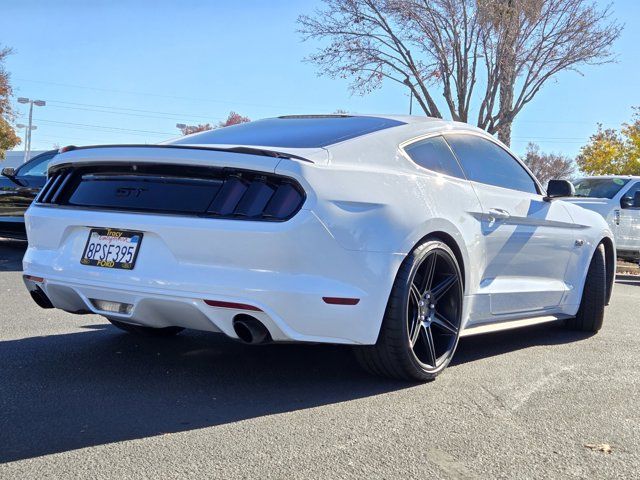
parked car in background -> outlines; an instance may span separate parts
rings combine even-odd
[[[640,176],[594,176],[577,179],[574,183],[575,189],[575,196],[565,200],[601,214],[606,220],[614,234],[617,246],[617,253],[619,258],[634,262],[640,261]]]
[[[2,175],[0,179],[0,237],[26,239],[26,235],[24,223],[24,213],[46,182],[46,176],[49,163],[57,154],[59,150],[51,150],[34,157],[27,162],[17,167],[6,167],[2,169]]]
[[[570,329],[598,332],[614,281],[615,247],[609,227],[600,215],[558,199],[574,190],[569,181],[551,181],[546,191],[522,162],[490,134],[469,125],[424,117],[394,116],[300,115],[267,119],[195,134],[161,145],[81,147],[61,153],[50,166],[48,183],[25,215],[29,242],[23,262],[25,283],[36,303],[45,308],[102,315],[121,330],[143,335],[171,336],[186,328],[217,332],[250,344],[269,341],[349,344],[355,347],[362,365],[373,373],[414,380],[431,380],[449,364],[461,336],[563,320]]]

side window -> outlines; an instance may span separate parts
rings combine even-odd
[[[496,144],[479,136],[460,134],[445,135],[447,140],[458,159],[468,179],[477,182],[535,194],[539,193],[535,182],[526,170],[505,150]]]
[[[18,176],[45,176],[47,172],[48,166],[50,162],[55,156],[55,153],[50,155],[42,155],[41,157],[29,162],[21,167],[18,172]]]
[[[437,136],[416,142],[405,147],[404,149],[407,154],[414,162],[423,167],[432,171],[460,178],[465,178],[462,170],[458,162],[443,137]]]

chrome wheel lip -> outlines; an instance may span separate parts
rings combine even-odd
[[[414,358],[427,373],[436,373],[448,364],[457,345],[461,325],[463,293],[461,274],[456,262],[448,251],[438,247],[429,250],[422,258],[412,272],[409,291],[406,301],[406,310],[405,314],[409,347]],[[445,301],[448,305],[449,309],[453,308],[453,319],[447,318],[438,312],[438,301]],[[426,279],[424,292],[420,290],[416,284],[416,280],[421,269],[425,269],[420,280]],[[443,261],[446,267],[444,271],[436,271]],[[436,277],[440,277],[440,281],[433,284]],[[424,342],[419,348],[417,341]],[[435,325],[436,333],[432,330]],[[423,335],[420,330],[425,330]]]

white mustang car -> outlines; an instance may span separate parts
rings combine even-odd
[[[354,345],[361,364],[374,373],[421,381],[432,379],[448,365],[462,336],[558,320],[577,330],[599,331],[614,279],[615,248],[611,231],[601,215],[554,198],[571,194],[571,184],[556,180],[545,193],[530,171],[506,148],[485,132],[467,125],[422,117],[320,115],[272,118],[192,135],[158,146],[134,145],[69,148],[52,162],[47,185],[25,215],[29,244],[24,260],[24,280],[37,304],[76,313],[99,313],[120,329],[146,335],[173,335],[186,328],[218,332],[247,343],[276,342],[316,342]]]

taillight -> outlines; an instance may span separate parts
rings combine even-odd
[[[207,167],[168,165],[124,165],[64,167],[53,172],[37,199],[36,203],[125,211],[168,213],[220,218],[274,221],[285,221],[295,215],[305,201],[305,194],[301,186],[293,179],[275,174],[226,168],[214,169]]]
[[[227,179],[216,195],[207,211],[209,215],[220,216],[237,217],[251,219],[285,220],[291,217],[302,205],[304,198],[300,188],[291,183],[279,179],[258,177],[250,179],[245,176],[233,176]]]

